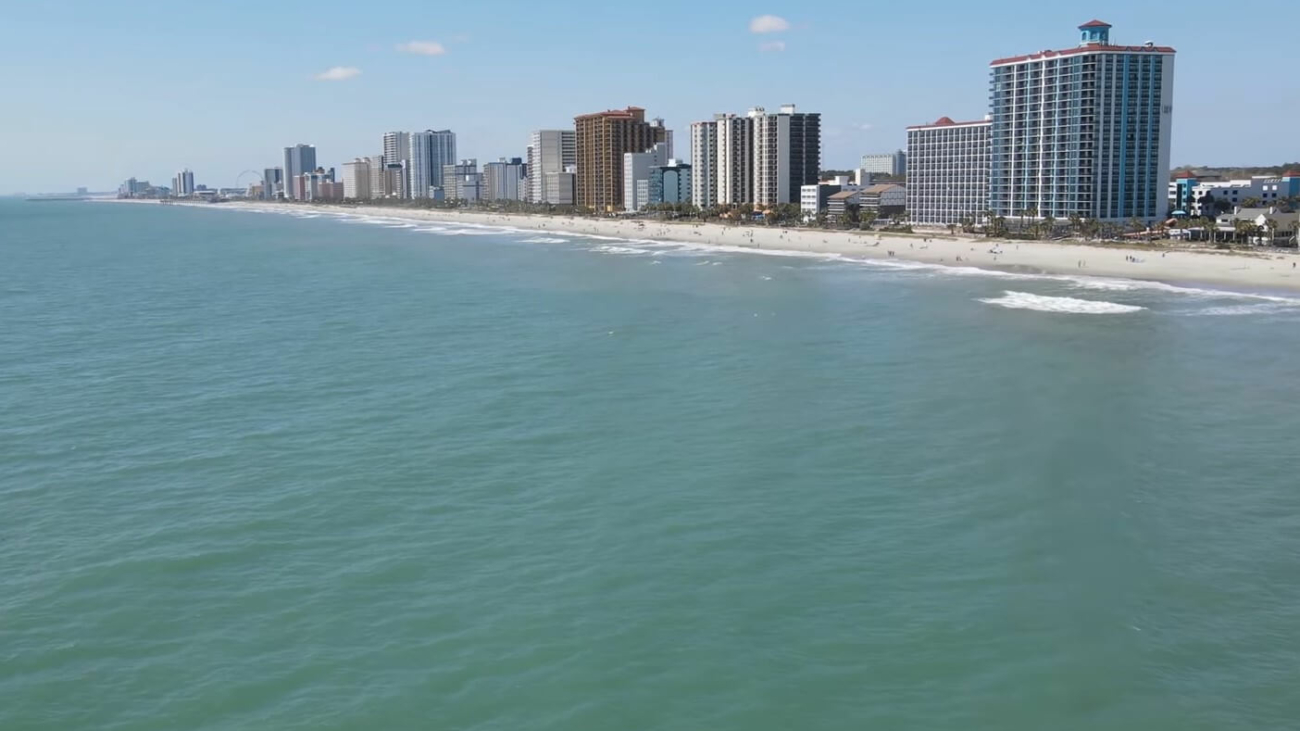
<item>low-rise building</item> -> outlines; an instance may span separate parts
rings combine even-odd
[[[833,194],[829,196],[826,210],[828,218],[834,221],[840,221],[852,209],[860,209],[861,190],[845,190]]]
[[[827,209],[830,196],[846,190],[858,190],[859,186],[846,175],[838,175],[814,184],[800,186],[800,206],[801,214],[805,220],[811,219]]]
[[[907,189],[903,186],[895,184],[877,184],[862,189],[859,202],[862,212],[871,211],[881,218],[904,214],[906,209],[907,197]]]
[[[1252,243],[1291,246],[1297,245],[1297,233],[1300,228],[1300,213],[1279,211],[1276,207],[1268,207],[1242,208],[1238,207],[1232,212],[1216,216],[1216,227],[1220,232],[1227,233],[1235,232],[1238,221],[1245,221],[1255,226],[1255,232],[1252,238]]]
[[[1289,171],[1282,176],[1256,176],[1249,179],[1235,180],[1198,180],[1193,178],[1172,181],[1177,194],[1177,185],[1181,183],[1184,190],[1190,188],[1190,208],[1182,208],[1194,216],[1216,215],[1221,211],[1243,206],[1249,201],[1256,202],[1262,206],[1271,206],[1283,200],[1300,196],[1300,171]],[[1214,210],[1209,209],[1208,205],[1214,205]]]

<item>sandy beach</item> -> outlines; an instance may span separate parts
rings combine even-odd
[[[304,205],[250,202],[223,204],[191,204],[202,207],[250,210],[341,213],[428,222],[455,223],[472,226],[497,226],[559,234],[564,232],[638,240],[675,241],[712,246],[833,254],[866,259],[895,259],[933,264],[1051,274],[1080,275],[1150,280],[1182,285],[1210,285],[1250,291],[1300,290],[1300,253],[1240,252],[1125,247],[1121,244],[1090,244],[991,240],[981,237],[915,234],[909,235],[702,223],[665,222],[648,219],[621,220],[462,211],[417,210],[374,206]]]

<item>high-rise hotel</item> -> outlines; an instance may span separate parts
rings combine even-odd
[[[1125,220],[1135,217],[1148,222],[1166,216],[1175,49],[1153,45],[1119,46],[1109,43],[1110,24],[1095,20],[1080,26],[1081,42],[1077,48],[993,60],[990,81],[992,123],[990,143],[989,206],[997,215],[1010,217],[1026,210],[1061,219],[1073,214],[1101,220]]]
[[[762,106],[751,109],[743,116],[732,114],[716,114],[713,120],[691,123],[692,201],[702,207],[751,203],[769,205],[797,202],[801,186],[817,181],[820,168],[820,113],[797,112],[794,105],[783,105],[776,114],[768,114]]]
[[[990,65],[990,113],[986,140],[976,133],[964,136],[974,148],[962,150],[942,145],[911,146],[932,139],[925,126],[909,130],[909,213],[914,224],[953,224],[969,213],[945,205],[927,208],[925,199],[957,199],[964,208],[983,186],[987,191],[985,209],[997,216],[1065,219],[1072,215],[1105,221],[1157,220],[1166,216],[1175,49],[1148,43],[1136,46],[1112,45],[1109,24],[1095,20],[1080,26],[1081,40],[1079,47],[994,60]],[[987,178],[976,182],[944,170],[943,156],[965,161],[980,153],[979,146],[986,146]],[[970,186],[960,191],[943,191],[949,185]],[[925,177],[926,168],[941,177]]]
[[[956,122],[946,116],[932,124],[908,127],[907,209],[911,223],[923,225],[943,225],[959,223],[965,218],[975,221],[981,220],[988,206],[989,152],[989,135],[991,123],[987,120]]]

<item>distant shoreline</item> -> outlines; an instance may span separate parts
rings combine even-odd
[[[1147,280],[1185,286],[1214,285],[1254,291],[1281,290],[1300,292],[1300,253],[1237,253],[1136,248],[1114,245],[998,240],[922,234],[902,235],[886,233],[660,221],[649,219],[611,219],[449,210],[408,209],[377,206],[352,206],[243,202],[217,204],[177,203],[207,209],[285,211],[289,210],[352,214],[415,221],[458,222],[471,225],[504,226],[542,232],[605,236],[615,238],[682,242],[712,246],[828,254],[867,259],[892,259],[956,267],[972,267],[995,270]]]

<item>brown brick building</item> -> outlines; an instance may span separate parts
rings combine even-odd
[[[613,110],[583,115],[575,117],[576,139],[576,163],[577,167],[575,205],[600,211],[623,210],[623,155],[629,152],[642,153],[658,142],[667,142],[667,129],[660,124],[652,124],[645,121],[645,109],[629,106],[626,110]]]

